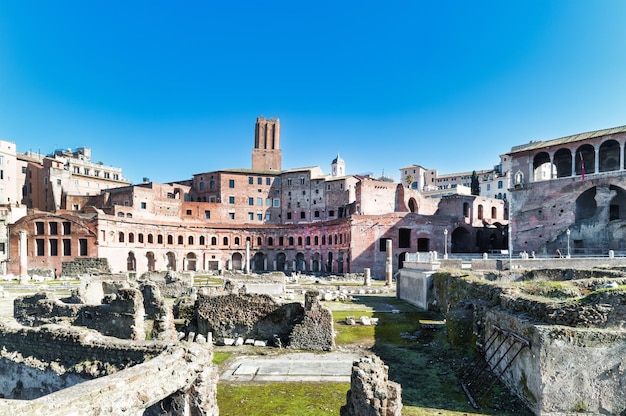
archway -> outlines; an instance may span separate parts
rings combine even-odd
[[[231,258],[232,262],[232,270],[242,270],[243,266],[243,257],[239,252],[238,254],[237,252],[232,254]]]
[[[172,271],[176,271],[176,257],[174,253],[173,252],[169,252],[166,254],[167,260],[167,269]]]
[[[127,261],[127,271],[136,271],[136,259],[134,254],[131,250],[128,254]]]
[[[596,193],[596,186],[583,192],[576,200],[575,222],[579,222],[583,220],[590,219],[594,216],[597,208],[597,203],[595,199]]]
[[[409,201],[408,206],[409,204],[409,211],[412,213],[417,213],[418,211],[418,205],[415,199],[416,198],[410,198]]]
[[[276,257],[276,270],[280,271],[284,271],[285,269],[286,261],[286,257],[285,253],[280,252],[282,253],[278,253]]]
[[[310,271],[316,272],[321,271],[321,265],[320,254],[318,253],[314,253],[312,257],[312,270]]]
[[[465,229],[461,227],[454,229],[452,234],[451,241],[451,253],[466,253],[471,252],[471,248],[472,244],[470,232]]]
[[[256,252],[254,256],[252,261],[252,265],[253,271],[257,272],[261,271],[265,271],[265,257],[264,253],[260,252]]]
[[[581,175],[595,173],[595,150],[593,146],[589,144],[585,144],[576,149],[575,164],[575,171],[577,175]]]
[[[195,253],[190,253],[192,252],[188,253],[187,252],[186,259],[187,267],[187,271],[196,271],[196,257]]]
[[[147,261],[147,265],[148,271],[155,271],[155,256],[153,252],[147,252],[146,255]]]
[[[297,253],[296,256],[296,271],[305,271],[306,269],[305,257],[303,253]]]
[[[551,179],[555,173],[554,167],[551,163],[549,154],[546,152],[539,152],[533,159],[533,173],[534,181],[538,181],[547,180]]]
[[[566,148],[562,148],[557,151],[554,156],[554,163],[556,171],[556,177],[558,178],[572,176],[572,155],[570,150]]]
[[[333,253],[331,252],[328,253],[326,268],[326,271],[330,273],[332,273],[333,269]]]
[[[599,152],[599,171],[602,172],[620,170],[620,146],[618,142],[614,140],[607,140],[600,145]]]

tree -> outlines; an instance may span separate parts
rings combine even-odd
[[[471,181],[471,194],[474,195],[479,195],[480,193],[480,186],[478,176],[475,170],[472,172]]]
[[[414,178],[412,174],[411,176],[410,174],[406,176],[405,180],[408,188],[410,188],[412,183],[414,182]]]

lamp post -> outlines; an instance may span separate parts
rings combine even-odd
[[[444,229],[444,259],[448,259],[447,245],[447,241],[448,231],[447,229]]]
[[[567,254],[566,258],[571,258],[570,251],[570,237],[571,231],[569,228],[566,230],[567,238]]]

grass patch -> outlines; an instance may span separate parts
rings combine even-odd
[[[219,409],[221,416],[265,416],[270,415],[293,416],[316,416],[339,415],[339,408],[345,404],[346,393],[349,388],[349,383],[282,383],[242,384],[219,383],[217,387],[217,397]]]
[[[223,284],[224,280],[223,278],[210,275],[198,275],[194,276],[194,286],[220,286]]]
[[[228,352],[214,352],[213,361],[212,359],[213,364],[218,365],[222,364],[225,361],[232,356],[232,353]]]

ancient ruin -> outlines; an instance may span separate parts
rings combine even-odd
[[[623,386],[626,381],[626,369],[622,363],[626,352],[626,275],[623,268],[606,268],[573,269],[564,267],[557,269],[531,269],[507,271],[476,272],[449,269],[444,271],[423,273],[419,278],[416,269],[400,279],[413,280],[427,291],[405,292],[405,295],[427,295],[427,307],[439,310],[445,314],[448,334],[452,343],[475,348],[481,360],[465,369],[462,380],[469,399],[477,407],[488,392],[490,382],[477,374],[485,367],[489,375],[502,380],[537,415],[563,415],[583,411],[595,414],[623,414],[626,410],[626,397]]]

